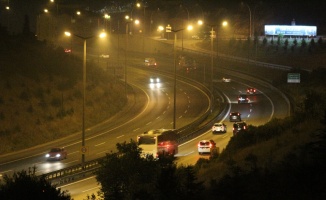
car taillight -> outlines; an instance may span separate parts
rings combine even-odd
[[[243,129],[246,129],[246,126],[244,126]]]

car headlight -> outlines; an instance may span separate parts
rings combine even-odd
[[[47,158],[51,156],[48,154],[46,154],[45,157],[47,157]]]
[[[56,156],[58,159],[61,155],[62,154],[56,154]]]

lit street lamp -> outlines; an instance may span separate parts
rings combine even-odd
[[[83,94],[82,113],[82,145],[81,149],[82,155],[82,165],[84,165],[85,159],[85,153],[87,152],[87,148],[85,145],[85,106],[86,88],[86,43],[87,39],[91,39],[92,38],[96,36],[94,36],[84,37],[79,35],[73,34],[69,32],[65,32],[65,35],[69,37],[72,35],[81,39],[84,40],[84,46],[83,44],[84,49],[83,56]],[[99,34],[99,37],[102,38],[106,37],[106,33],[103,32]]]
[[[184,30],[184,28],[182,29],[175,30],[173,29],[166,29],[166,32],[173,32],[174,34],[174,43],[173,47],[174,51],[174,94],[173,111],[173,129],[176,129],[176,74],[177,64],[176,53],[177,37],[177,33]],[[192,30],[193,27],[188,25],[187,30]]]
[[[252,34],[256,33],[255,32],[254,22],[253,24],[252,21],[254,21],[254,17],[256,8],[259,7],[260,4],[261,6],[262,2],[260,2],[254,6],[253,13],[252,15],[252,10],[250,6],[246,3],[243,2],[240,4],[245,5],[246,5],[247,9],[248,7],[249,13],[249,37],[252,38]]]
[[[216,31],[214,31],[214,27],[215,27],[218,25],[209,25],[207,26],[211,27],[211,33],[210,38],[211,38],[210,42],[211,48],[211,82],[210,86],[211,94],[211,111],[212,113],[213,103],[212,105],[213,99],[213,82],[213,78],[214,72],[213,68],[214,64],[214,51],[213,44],[214,36],[216,39],[216,44],[217,42],[216,49],[216,56],[218,59],[218,27]],[[223,28],[225,25],[226,27],[228,23],[225,21],[223,21],[222,24]],[[199,23],[202,24],[203,24],[203,22]],[[215,37],[214,35],[215,32]]]

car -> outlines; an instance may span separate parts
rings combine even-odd
[[[212,130],[213,134],[216,133],[220,133],[218,132],[222,133],[226,133],[227,131],[227,126],[223,123],[214,123],[213,127],[212,125]]]
[[[231,80],[232,79],[228,78],[223,77],[222,80],[222,82],[231,82]]]
[[[63,148],[58,147],[54,148],[50,149],[50,150],[45,156],[47,160],[59,160],[66,159],[67,157],[67,151]]]
[[[145,58],[144,63],[145,66],[156,67],[157,67],[157,63],[155,58]]]
[[[154,77],[150,77],[149,84],[151,89],[152,88],[160,88],[161,86],[160,78],[156,77],[152,76]]]
[[[247,88],[246,92],[247,90],[247,94],[255,94],[256,93],[256,89],[251,87],[249,88]]]
[[[238,134],[238,133],[242,131],[242,132],[247,130],[247,124],[244,122],[237,122],[233,124],[233,134],[234,136]]]
[[[242,94],[238,96],[238,103],[249,103],[250,101],[250,100],[247,95]]]
[[[67,53],[71,53],[73,51],[70,49],[64,49],[64,52]]]
[[[191,38],[197,40],[199,40],[201,38],[197,35],[192,35]]]
[[[102,54],[101,53],[100,58],[109,58],[109,54]]]
[[[232,112],[229,114],[229,118],[230,122],[239,122],[243,119],[241,119],[241,114],[238,112]]]
[[[207,153],[211,153],[212,149],[215,148],[216,148],[216,143],[212,140],[201,140],[200,142],[199,140],[198,147],[198,153],[200,154]]]

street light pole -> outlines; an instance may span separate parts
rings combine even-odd
[[[241,2],[243,3],[242,4],[246,5],[249,11],[249,36],[251,39],[252,35],[252,31],[251,28],[252,30],[251,25],[252,23],[251,10],[250,6],[246,3]]]
[[[81,39],[84,41],[83,44],[83,84],[83,92],[82,111],[82,145],[81,149],[82,157],[81,163],[82,161],[82,166],[84,166],[85,160],[85,154],[87,151],[87,149],[85,145],[85,112],[86,94],[86,50],[87,42],[86,44],[87,39],[90,39],[94,37],[95,36],[85,37],[79,35],[73,34],[72,34],[69,32],[65,32],[65,35],[70,37],[72,35]],[[106,34],[101,33],[100,35],[101,39],[102,37],[106,37]]]
[[[83,97],[82,114],[82,149],[84,148],[85,148],[85,107],[86,89],[86,40],[88,39],[84,38],[83,37],[84,41],[84,46],[83,63]],[[85,161],[85,154],[82,150],[82,165],[84,165]]]
[[[177,72],[176,68],[177,68],[176,62],[177,64],[176,57],[176,52],[177,32],[179,31],[175,31],[171,30],[174,32],[174,100],[173,107],[174,105],[173,112],[173,129],[176,129],[176,70]]]
[[[124,69],[125,75],[124,73],[125,83],[125,92],[127,96],[127,53],[129,45],[128,42],[129,44],[129,24],[133,22],[132,21],[132,19],[130,19],[131,21],[127,21],[126,24],[126,36],[125,41],[126,39],[125,46],[126,44],[125,51],[125,64]],[[140,23],[139,20],[135,20],[134,22],[135,24],[139,24]],[[129,15],[124,18],[127,20],[129,20]]]
[[[174,53],[174,94],[173,111],[173,129],[176,129],[176,88],[177,80],[176,82],[177,76],[176,77],[177,68],[177,57],[176,53],[177,49],[176,47],[177,43],[177,34],[179,31],[183,31],[184,29],[173,30],[173,29],[169,32],[174,32],[174,41],[173,45]],[[186,29],[190,30],[193,28],[190,26]]]
[[[125,49],[125,62],[124,71],[125,87],[125,95],[127,95],[127,53],[128,49],[129,37],[129,32],[128,34],[129,28],[129,22],[126,22],[126,36],[125,40],[126,40],[125,46],[126,44]]]
[[[211,113],[213,109],[212,110],[213,105],[212,107],[213,97],[213,66],[214,60],[213,45],[213,37],[214,29],[212,25],[211,28],[211,85],[210,83],[211,89]]]

